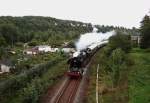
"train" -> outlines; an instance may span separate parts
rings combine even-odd
[[[88,46],[84,49],[83,50],[74,52],[71,58],[69,58],[67,62],[69,66],[69,71],[68,69],[67,75],[70,77],[76,77],[74,78],[78,77],[82,77],[84,73],[84,71],[91,58],[95,53],[96,51],[107,44],[109,42],[106,40],[104,40],[100,42],[92,43],[92,44]]]

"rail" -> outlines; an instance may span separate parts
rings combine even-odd
[[[72,103],[76,94],[76,92],[80,83],[80,79],[69,79],[63,87],[59,93],[56,97],[55,101],[53,102],[56,103]]]

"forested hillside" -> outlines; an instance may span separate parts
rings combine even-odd
[[[105,25],[107,26],[101,25],[96,25],[96,26],[98,30],[98,32],[102,32],[103,33],[114,30],[118,31],[131,35],[139,35],[139,29],[133,27],[132,29],[127,28],[123,27],[115,26],[111,26]]]
[[[12,17],[9,16],[5,17],[0,17],[0,40],[3,40],[3,42],[1,41],[0,45],[9,44],[13,45],[17,42],[21,42],[23,43],[32,41],[37,42],[46,42],[50,44],[54,44],[57,40],[57,43],[59,43],[64,40],[70,40],[79,36],[79,34],[89,32],[93,31],[92,30],[92,25],[87,23],[77,22],[73,21],[61,20],[49,17],[32,16],[16,17]]]

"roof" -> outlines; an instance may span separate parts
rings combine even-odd
[[[27,51],[35,52],[39,52],[38,49],[34,48],[30,48],[32,49],[27,49],[23,51],[25,52],[29,52]]]
[[[35,46],[39,48],[51,47],[48,45],[38,45],[40,46]]]

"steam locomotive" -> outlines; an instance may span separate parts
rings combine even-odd
[[[86,66],[89,62],[91,58],[95,53],[98,49],[106,45],[108,42],[109,41],[106,40],[99,42],[91,44],[92,45],[87,46],[87,48],[83,50],[75,52],[74,54],[73,52],[73,56],[66,62],[69,64],[69,71],[67,73],[68,76],[73,77],[82,77],[82,76],[84,72],[84,68],[85,70]]]

